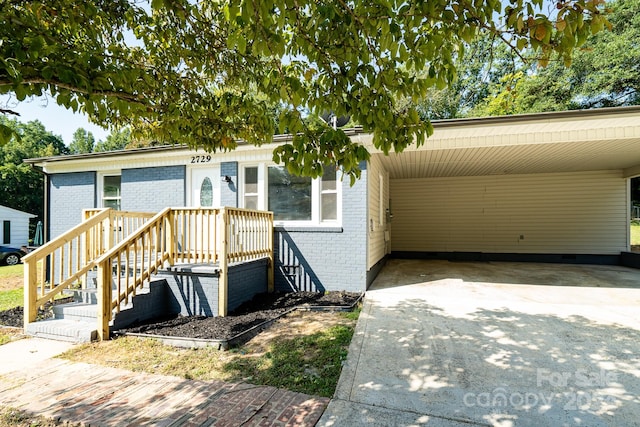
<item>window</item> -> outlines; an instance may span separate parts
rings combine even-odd
[[[11,222],[7,220],[3,220],[3,244],[10,244],[11,242]]]
[[[335,168],[331,167],[325,167],[321,182],[320,194],[321,218],[322,221],[336,221],[338,217],[337,214],[338,199],[337,188],[337,172]]]
[[[300,177],[291,175],[282,167],[268,167],[268,209],[274,213],[274,220],[279,221],[312,221],[312,198],[311,179],[307,177]]]
[[[115,209],[116,210],[121,210],[121,175],[104,175],[102,183],[103,183],[102,190],[102,207]]]
[[[213,206],[213,186],[211,181],[209,177],[205,177],[205,178],[202,182],[200,190],[200,206],[205,207],[209,207]]]
[[[258,187],[259,189],[258,180],[258,166],[254,167],[248,167],[244,168],[244,207],[248,209],[258,209],[259,194]]]
[[[241,170],[240,176],[242,180],[240,187],[242,192],[240,196],[242,207],[250,209],[263,209],[272,211],[276,222],[289,225],[336,225],[341,217],[340,204],[341,186],[339,182],[338,173],[335,167],[326,167],[323,176],[318,179],[290,175],[285,167],[261,164],[244,166]]]

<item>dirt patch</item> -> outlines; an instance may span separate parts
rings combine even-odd
[[[640,245],[631,245],[630,247],[630,251],[633,252],[640,252]]]
[[[280,337],[286,337],[293,338],[311,335],[320,332],[337,325],[342,325],[346,323],[344,317],[339,316],[333,312],[317,312],[295,311],[284,317],[279,319],[269,327],[253,338],[245,346],[253,356],[260,356],[269,351],[269,346],[276,339]]]
[[[0,291],[5,291],[17,289],[23,287],[24,281],[23,277],[5,277],[7,278],[2,278],[0,281]]]
[[[263,322],[274,319],[293,308],[314,306],[331,307],[350,307],[360,298],[360,294],[349,292],[333,292],[325,293],[304,292],[288,293],[259,294],[252,300],[244,304],[227,317],[181,316],[156,320],[118,330],[118,332],[151,334],[156,335],[191,338],[227,340]]]

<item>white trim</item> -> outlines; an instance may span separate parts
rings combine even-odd
[[[115,170],[111,169],[113,170],[97,172],[96,176],[97,180],[96,186],[97,190],[96,199],[96,208],[104,208],[104,177],[111,176],[118,176],[122,177],[122,170]],[[120,206],[122,209],[122,182],[121,180],[120,195]]]
[[[266,166],[264,162],[250,162],[248,163],[238,164],[238,178],[237,176],[238,184],[237,186],[238,190],[238,206],[245,209],[245,168],[257,168],[257,185],[258,189],[257,196],[258,196],[257,205],[257,210],[266,210],[266,180],[265,178]]]
[[[336,177],[336,220],[321,221],[321,178],[311,179],[311,220],[298,221],[294,220],[274,220],[274,225],[282,227],[299,227],[330,228],[341,227],[342,223],[342,181],[344,177],[337,172]],[[281,167],[283,166],[270,162],[248,162],[238,164],[238,203],[239,207],[244,207],[245,169],[252,167],[258,167],[258,209],[264,210],[268,210],[268,167]]]

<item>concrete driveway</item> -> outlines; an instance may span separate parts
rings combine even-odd
[[[318,426],[398,425],[459,426],[481,425],[504,426],[640,426],[640,271],[624,267],[517,263],[473,263],[437,261],[392,260],[387,264],[366,295],[364,306],[335,395]]]

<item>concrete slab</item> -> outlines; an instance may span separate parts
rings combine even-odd
[[[397,425],[426,425],[444,420],[482,425],[509,426],[632,426],[640,416],[640,271],[622,267],[508,263],[454,263],[442,261],[420,261],[392,260],[383,270],[367,294],[363,310],[335,396],[318,425],[366,425],[352,421],[363,415],[362,407],[399,412]],[[424,420],[415,414],[428,416]]]
[[[70,343],[39,338],[25,338],[8,343],[4,345],[0,346],[0,375],[8,373],[13,371],[25,369],[38,363],[56,356],[70,349],[74,345]]]

